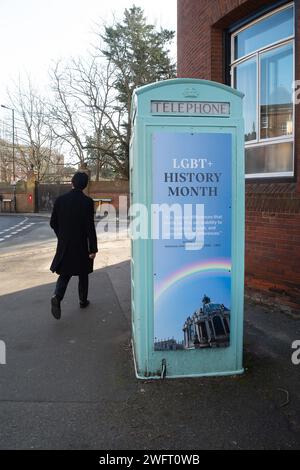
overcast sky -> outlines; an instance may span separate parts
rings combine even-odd
[[[133,2],[128,0],[0,0],[0,58],[1,62],[0,81],[0,104],[7,103],[6,88],[24,72],[30,74],[33,82],[38,82],[42,89],[47,82],[48,71],[51,61],[61,58],[81,54],[86,50],[93,41],[93,31],[96,23],[102,20],[111,21],[113,13],[120,19],[125,8],[130,7],[133,3],[143,8],[147,17],[150,22],[169,29],[176,30],[176,0],[137,0]]]

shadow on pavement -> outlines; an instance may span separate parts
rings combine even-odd
[[[248,303],[246,311],[245,362],[247,370],[244,376],[234,377],[140,382],[135,378],[130,345],[130,326],[129,261],[98,270],[90,277],[90,294],[91,306],[86,310],[79,309],[77,295],[77,278],[72,279],[64,301],[62,319],[56,322],[51,315],[49,303],[54,287],[53,283],[1,296],[0,337],[7,344],[7,366],[0,366],[0,449],[6,449],[181,449],[298,448],[300,443],[299,367],[293,366],[290,360],[290,345],[299,331],[299,323],[280,314],[273,313]],[[283,407],[286,397],[284,389],[288,391],[289,403]]]

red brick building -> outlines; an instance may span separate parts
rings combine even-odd
[[[178,0],[178,76],[218,81],[237,88],[244,92],[246,191],[246,282],[248,286],[279,293],[282,299],[300,305],[300,106],[293,98],[294,81],[300,78],[300,1],[291,2],[268,0]]]

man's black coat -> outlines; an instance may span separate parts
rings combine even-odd
[[[89,257],[89,253],[97,253],[97,239],[94,222],[94,207],[93,200],[84,194],[81,190],[74,189],[69,192],[57,198],[55,202],[50,222],[50,226],[56,233],[58,240],[56,253],[50,268],[52,272],[57,272],[58,274],[75,275],[84,274],[93,272],[93,261]]]

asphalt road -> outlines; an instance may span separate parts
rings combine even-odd
[[[9,252],[16,249],[31,245],[37,246],[56,241],[55,235],[49,224],[49,216],[38,216],[8,215],[0,214],[0,253]],[[99,242],[113,239],[117,233],[120,238],[127,238],[127,220],[121,220],[116,223],[112,220],[109,220],[105,217],[99,217],[95,220]]]
[[[8,215],[10,216],[0,215],[0,251],[3,252],[16,247],[31,244],[38,244],[55,240],[55,235],[49,225],[49,217],[34,217],[18,215],[14,216]]]

